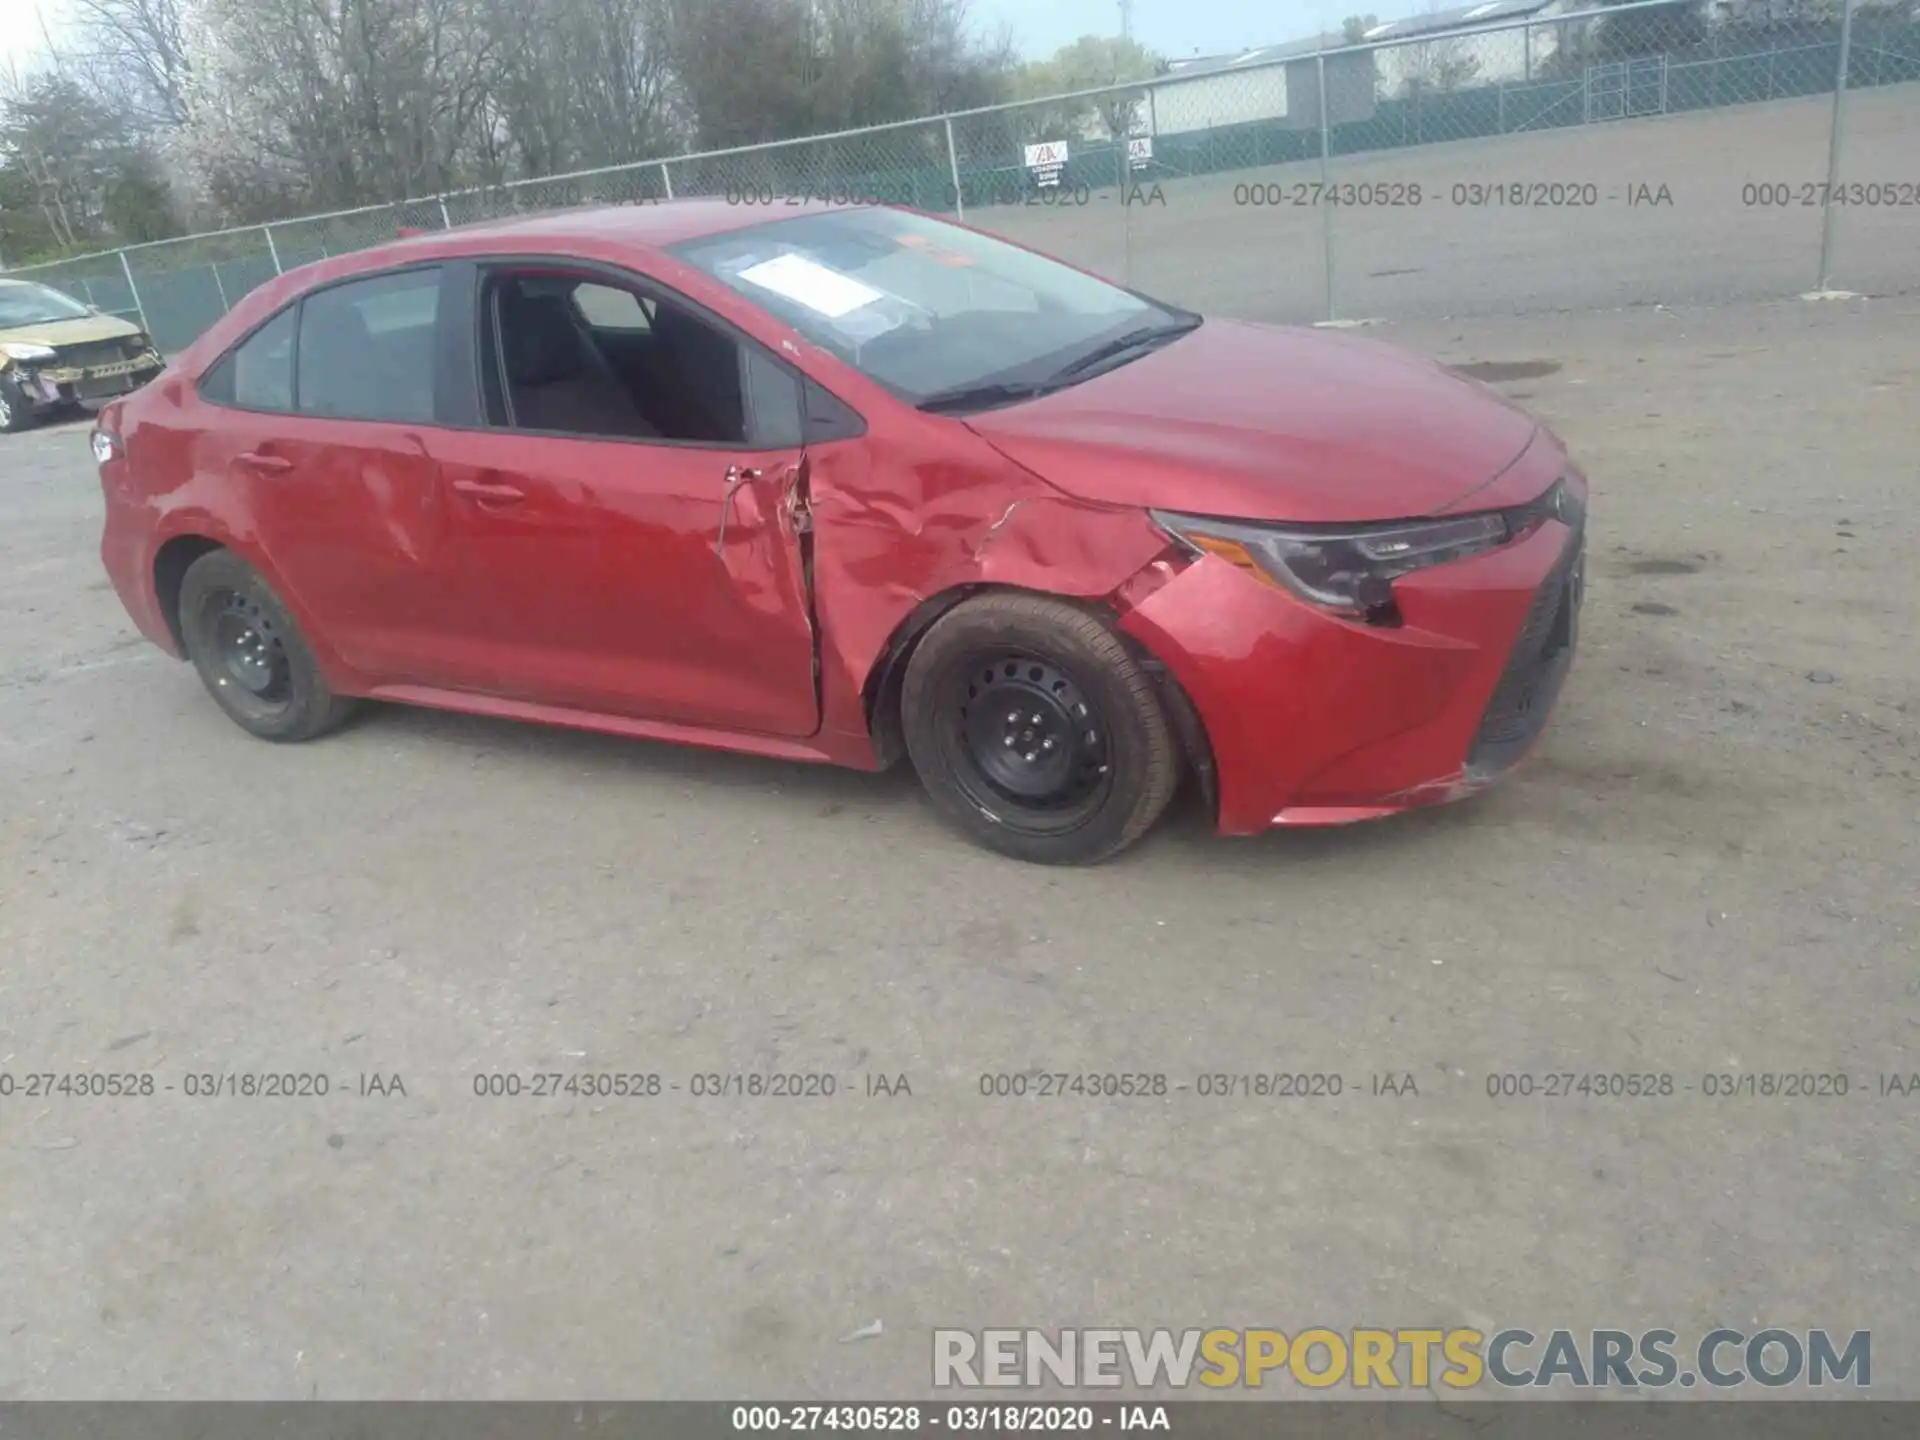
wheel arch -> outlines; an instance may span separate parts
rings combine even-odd
[[[179,605],[182,582],[192,564],[206,554],[231,547],[204,534],[190,532],[172,536],[155,553],[152,570],[152,581],[158,608],[179,653],[185,655],[185,641],[181,623]]]
[[[179,606],[184,576],[196,561],[218,551],[231,552],[258,574],[276,596],[300,630],[330,688],[343,696],[364,693],[363,677],[333,647],[325,631],[257,546],[244,537],[232,534],[211,517],[197,516],[185,520],[155,551],[150,580],[159,612],[179,655],[187,655]]]
[[[1218,813],[1218,784],[1211,743],[1198,711],[1173,672],[1137,637],[1112,624],[1118,611],[1109,603],[1017,585],[982,582],[956,584],[921,601],[897,625],[871,668],[861,691],[871,745],[881,769],[890,768],[905,755],[902,682],[914,649],[939,619],[965,601],[991,593],[1034,595],[1074,605],[1107,621],[1110,631],[1154,680],[1210,818]]]

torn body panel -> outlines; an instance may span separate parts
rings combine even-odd
[[[877,666],[951,602],[985,586],[1018,588],[1092,601],[1107,598],[1171,547],[1168,538],[1142,511],[1069,498],[1013,463],[959,425],[939,423],[937,435],[913,431],[812,451],[809,475],[815,590],[822,650],[823,746],[868,769],[892,758],[871,745],[866,700]]]

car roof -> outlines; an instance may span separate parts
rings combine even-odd
[[[420,230],[364,248],[351,249],[290,269],[260,285],[180,354],[179,360],[222,352],[238,335],[300,295],[326,285],[371,272],[473,256],[555,253],[565,256],[579,246],[617,246],[658,253],[680,242],[814,213],[881,206],[852,206],[811,200],[789,204],[731,203],[724,198],[703,197],[572,208],[493,219],[443,230]]]
[[[559,210],[488,220],[447,230],[426,231],[374,247],[376,251],[429,246],[441,254],[482,253],[495,248],[534,248],[563,247],[570,241],[601,240],[658,249],[686,241],[805,214],[858,207],[810,201],[769,205],[707,197],[675,200],[652,200]]]

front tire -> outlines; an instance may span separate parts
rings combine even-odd
[[[214,550],[194,561],[182,578],[178,610],[184,648],[210,694],[235,723],[257,737],[280,743],[313,739],[340,724],[355,706],[351,699],[336,696],[327,685],[311,649],[279,597],[253,568],[230,550]]]
[[[1175,793],[1180,775],[1180,747],[1150,678],[1100,618],[1069,602],[1041,595],[1000,593],[963,601],[934,624],[911,655],[902,687],[902,717],[908,752],[934,805],[975,841],[1014,858],[1049,864],[1091,864],[1108,858],[1139,839],[1157,820]]]
[[[4,375],[0,375],[0,433],[16,433],[26,429],[33,423],[33,411],[15,381]]]

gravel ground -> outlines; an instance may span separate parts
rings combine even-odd
[[[1790,297],[1814,289],[1820,277],[1823,190],[1832,120],[1832,97],[1818,97],[1334,157],[1327,176],[1350,199],[1330,212],[1312,203],[1319,162],[1180,179],[1072,193],[1048,203],[968,209],[967,219],[1197,309],[1298,322],[1326,318],[1327,244],[1332,243],[1336,315],[1353,318],[1432,319],[1660,303],[1693,304]],[[1830,275],[1836,287],[1874,296],[1920,291],[1920,178],[1913,164],[1920,127],[1920,84],[1849,92],[1840,177],[1861,184],[1860,203],[1836,206]]]
[[[1594,480],[1593,560],[1582,656],[1539,754],[1498,791],[1458,808],[1343,831],[1218,840],[1191,809],[1111,867],[1066,873],[999,862],[942,831],[905,771],[877,778],[392,708],[304,748],[255,743],[221,717],[190,671],[137,641],[98,568],[99,493],[78,424],[0,440],[0,1072],[153,1075],[151,1097],[0,1099],[0,1398],[912,1396],[927,1390],[932,1326],[1429,1324],[1873,1329],[1876,1393],[1920,1397],[1920,1288],[1913,1283],[1920,1101],[1878,1095],[1879,1075],[1920,1069],[1916,802],[1920,800],[1920,593],[1912,548],[1920,302],[1885,300],[1398,324],[1375,332],[1454,362],[1517,366],[1505,385],[1565,434]],[[1549,1071],[1669,1072],[1683,1088],[1667,1099],[1489,1100],[1488,1075]],[[650,1099],[477,1098],[476,1075],[581,1070],[659,1073],[681,1088]],[[985,1100],[980,1076],[1030,1070],[1165,1073],[1165,1099]],[[1704,1098],[1702,1075],[1845,1073],[1846,1099]],[[1199,1098],[1200,1073],[1338,1074],[1339,1099]],[[831,1073],[833,1099],[694,1098],[696,1074]],[[189,1075],[322,1073],[325,1098],[188,1097]],[[911,1095],[867,1096],[867,1075],[907,1076]],[[1372,1095],[1378,1074],[1411,1075],[1418,1095]],[[360,1076],[399,1077],[406,1093],[359,1095]]]

